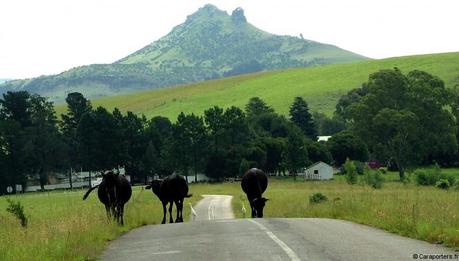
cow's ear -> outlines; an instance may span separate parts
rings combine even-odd
[[[266,202],[270,199],[265,198],[263,198],[264,202]]]

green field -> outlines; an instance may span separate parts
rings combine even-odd
[[[181,111],[189,113],[202,114],[204,110],[214,105],[224,107],[237,106],[242,108],[248,101],[250,97],[257,96],[262,98],[278,112],[282,114],[286,114],[295,96],[301,96],[305,98],[311,109],[331,114],[338,99],[350,89],[358,87],[368,79],[368,75],[379,70],[397,67],[406,73],[411,70],[423,70],[438,76],[446,82],[447,86],[452,87],[459,83],[459,53],[437,54],[413,56],[359,62],[353,63],[319,66],[311,68],[299,68],[269,72],[251,74],[217,80],[207,81],[188,85],[144,91],[129,95],[107,97],[91,101],[96,106],[102,106],[111,109],[117,107],[124,111],[131,111],[144,114],[148,117],[159,115],[168,117],[174,120]],[[57,109],[60,114],[66,109],[61,104]]]
[[[447,191],[431,187],[418,186],[396,182],[387,182],[381,190],[375,190],[362,184],[351,186],[346,183],[342,176],[338,176],[331,182],[308,182],[300,181],[294,182],[289,178],[279,179],[271,176],[268,189],[264,196],[270,199],[265,208],[265,217],[324,217],[348,220],[369,225],[402,235],[459,248],[459,191],[451,189]],[[9,197],[13,200],[21,202],[29,219],[28,229],[23,229],[12,215],[6,211],[7,204],[6,197],[0,197],[0,225],[2,229],[0,236],[0,260],[73,260],[96,259],[103,250],[107,242],[115,238],[124,232],[136,227],[148,224],[158,224],[162,218],[162,208],[158,199],[149,191],[136,187],[133,196],[126,207],[125,227],[121,227],[106,219],[104,208],[98,201],[96,193],[92,194],[86,202],[81,199],[85,191],[34,193]],[[248,217],[250,213],[242,213],[242,203],[249,211],[249,206],[245,196],[240,188],[239,182],[218,184],[194,184],[189,187],[193,197],[185,200],[184,217],[188,221],[190,210],[187,202],[195,204],[203,194],[219,194],[234,195],[232,206],[237,218]],[[324,193],[328,198],[327,202],[316,204],[309,203],[308,197],[315,192]],[[395,173],[388,173],[386,180],[395,180]],[[459,170],[455,169],[447,172],[458,174]]]

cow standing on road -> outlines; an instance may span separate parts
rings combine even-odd
[[[263,209],[266,203],[267,199],[262,196],[266,189],[268,184],[268,180],[266,174],[261,170],[256,168],[252,168],[245,173],[242,179],[241,184],[242,190],[246,193],[252,212],[252,218],[256,217],[261,218],[263,217]]]
[[[108,217],[112,216],[119,224],[124,225],[124,206],[128,201],[132,194],[132,190],[131,186],[129,182],[124,175],[114,174],[112,170],[106,173],[102,173],[102,182],[98,185],[91,188],[84,194],[83,201],[89,196],[90,192],[96,188],[98,188],[98,197],[101,203],[104,203]]]
[[[145,187],[147,190],[151,188],[154,194],[159,198],[162,203],[163,207],[163,217],[162,224],[166,224],[166,207],[169,202],[170,223],[174,223],[172,216],[173,203],[175,202],[176,205],[177,215],[175,222],[183,222],[183,215],[182,217],[184,199],[193,196],[190,194],[188,194],[188,187],[187,183],[183,177],[174,173],[162,180],[153,180],[150,185]]]

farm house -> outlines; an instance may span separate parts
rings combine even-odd
[[[304,178],[307,180],[329,180],[333,178],[333,167],[329,165],[326,163],[320,161],[305,169],[304,174]]]

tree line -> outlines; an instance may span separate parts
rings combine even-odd
[[[258,167],[270,172],[294,172],[310,163],[319,160],[331,162],[332,157],[325,146],[316,142],[316,129],[307,104],[302,97],[297,97],[292,104],[289,119],[278,114],[260,98],[256,97],[251,98],[244,109],[235,107],[223,108],[215,106],[204,111],[202,116],[180,113],[174,123],[168,118],[159,116],[148,119],[144,116],[128,112],[124,114],[115,108],[111,113],[102,107],[93,108],[90,101],[79,93],[69,93],[66,99],[67,112],[58,119],[55,114],[53,104],[43,97],[23,91],[5,93],[0,101],[0,190],[3,194],[7,186],[14,184],[26,184],[27,179],[39,177],[41,187],[47,184],[49,175],[54,172],[67,171],[71,168],[96,171],[123,166],[134,181],[141,182],[154,175],[164,176],[176,171],[189,177],[201,173],[218,180],[227,177],[234,177],[241,174],[250,167]]]
[[[321,161],[340,166],[348,159],[357,161],[378,160],[398,170],[403,180],[406,169],[422,164],[458,165],[457,131],[459,111],[459,93],[456,88],[447,89],[441,79],[422,71],[412,71],[405,75],[396,68],[391,70],[381,70],[370,75],[368,81],[340,98],[332,117],[319,113],[310,113],[307,102],[301,97],[296,97],[291,104],[288,116],[279,115],[259,97],[251,97],[243,109],[236,107],[223,108],[215,106],[203,111],[202,116],[181,112],[175,121],[159,116],[150,119],[130,112],[124,114],[115,108],[111,113],[102,107],[93,108],[90,101],[79,93],[69,93],[66,99],[67,113],[57,117],[52,103],[43,97],[23,91],[5,93],[0,101],[0,193],[4,193],[7,185],[25,184],[28,178],[39,178],[42,188],[48,181],[48,177],[52,172],[67,171],[71,168],[96,171],[123,166],[134,181],[141,182],[154,175],[165,176],[175,171],[187,176],[196,176],[199,172],[217,180],[240,175],[250,167],[258,167],[270,173],[294,173],[314,162]],[[326,143],[317,142],[317,134],[333,135]]]

